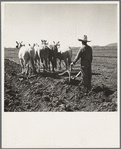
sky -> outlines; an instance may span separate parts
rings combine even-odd
[[[2,2],[2,41],[5,47],[16,47],[16,41],[20,42],[29,43],[31,44],[36,43],[40,44],[42,39],[47,40],[51,45],[54,40],[55,42],[60,41],[60,45],[75,46],[81,46],[81,42],[78,41],[79,37],[81,39],[84,35],[88,35],[88,40],[92,41],[88,44],[93,45],[98,45],[103,46],[112,43],[118,42],[118,36],[119,32],[118,27],[118,19],[119,21],[118,12],[118,2],[112,3],[95,3],[69,2],[64,3],[60,2],[55,2],[51,3],[47,2],[40,3],[36,2],[31,3],[27,2]]]

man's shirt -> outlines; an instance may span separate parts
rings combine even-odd
[[[81,67],[87,68],[91,66],[92,60],[92,48],[91,47],[87,45],[83,45],[79,50],[74,60],[74,64],[75,63],[81,58]]]

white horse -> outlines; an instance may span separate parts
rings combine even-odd
[[[34,44],[31,48],[31,46],[27,46],[24,44],[21,43],[23,42],[17,42],[16,40],[17,46],[15,47],[19,49],[19,51],[18,55],[20,62],[20,64],[22,68],[22,74],[26,73],[24,74],[28,75],[29,69],[29,65],[30,63],[33,73],[36,73],[36,70],[34,64],[34,59],[33,61],[35,54],[34,46],[35,46]]]
[[[61,61],[63,60],[65,63],[66,70],[67,70],[71,63],[72,59],[72,51],[71,47],[67,46],[64,46],[62,47],[58,45],[58,49],[57,58],[60,60],[59,65],[59,69],[61,69]]]

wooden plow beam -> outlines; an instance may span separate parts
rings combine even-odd
[[[63,73],[57,74],[61,76],[67,73],[69,76],[69,81],[70,83],[71,79],[75,80],[81,73],[82,78],[84,75],[84,73],[82,69],[78,72],[76,76],[71,76],[71,74],[72,68],[69,68],[71,69],[64,71]]]

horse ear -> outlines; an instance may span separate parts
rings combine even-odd
[[[55,41],[52,42],[55,44]]]
[[[21,43],[23,42],[22,40]]]
[[[15,42],[18,44],[19,44],[17,41]]]
[[[43,40],[40,41],[43,42]]]

